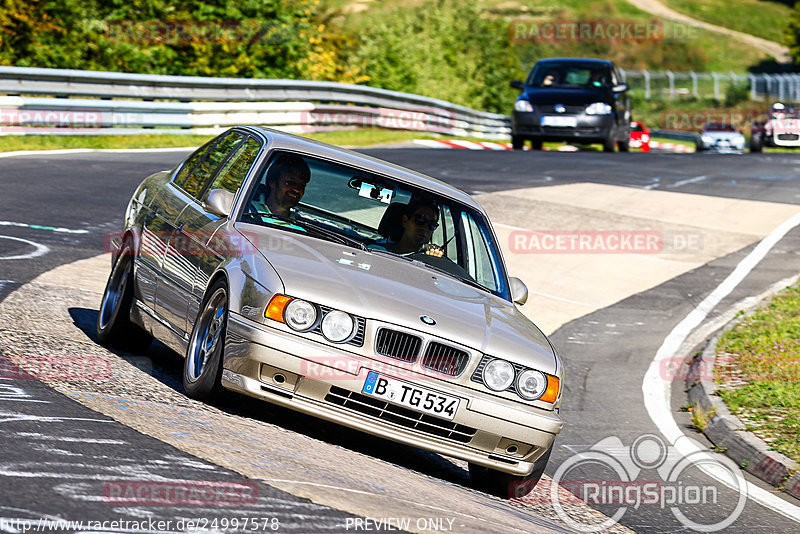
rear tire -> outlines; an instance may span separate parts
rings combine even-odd
[[[531,140],[531,146],[532,150],[541,150],[543,146],[543,141],[539,140]]]
[[[521,498],[531,492],[537,485],[543,474],[553,448],[553,443],[539,459],[534,462],[534,467],[531,473],[525,476],[515,476],[471,463],[469,463],[470,483],[473,488],[501,498]]]
[[[630,141],[628,140],[626,141],[622,141],[618,142],[618,147],[620,152],[629,152],[630,148]]]
[[[193,328],[184,364],[183,377],[184,389],[189,397],[199,400],[219,399],[224,391],[221,381],[224,346],[227,329],[228,307],[228,290],[224,280],[218,280],[207,293]]]
[[[153,337],[138,326],[130,321],[130,311],[133,304],[133,247],[129,238],[123,242],[120,253],[113,267],[105,288],[98,314],[96,333],[101,344],[136,353],[145,352],[152,342]]]
[[[519,150],[523,149],[525,141],[525,138],[517,135],[512,135],[512,148],[515,150]]]

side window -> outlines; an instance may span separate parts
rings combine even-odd
[[[496,269],[493,259],[488,250],[486,241],[483,234],[483,230],[476,222],[470,214],[462,213],[467,243],[467,271],[478,283],[495,292],[498,288]]]
[[[182,186],[191,172],[206,155],[209,150],[215,143],[216,139],[212,139],[189,156],[173,181],[177,186]]]
[[[432,242],[440,246],[444,249],[444,255],[458,264],[458,244],[455,237],[456,233],[456,227],[450,207],[443,204],[440,208],[440,225],[434,233],[432,237]]]
[[[231,132],[219,141],[211,150],[207,152],[206,156],[194,169],[181,186],[189,195],[199,198],[200,194],[204,191],[205,187],[233,149],[241,143],[245,135],[238,132]]]
[[[243,182],[255,160],[261,148],[260,142],[253,138],[248,138],[227,161],[215,178],[212,184],[207,190],[216,189],[223,189],[233,193],[237,191]]]

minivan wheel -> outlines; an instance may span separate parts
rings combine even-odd
[[[521,136],[516,135],[512,135],[512,148],[515,150],[519,150],[523,149],[525,141],[525,138]]]
[[[613,129],[603,143],[603,152],[614,152],[617,144],[616,137],[616,133]]]
[[[543,141],[539,140],[531,140],[531,144],[532,150],[541,150],[543,146]]]

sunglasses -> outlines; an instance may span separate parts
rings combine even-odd
[[[416,225],[423,226],[427,225],[428,229],[432,231],[436,230],[439,226],[439,223],[434,219],[429,219],[425,218],[422,214],[416,214],[413,219]]]

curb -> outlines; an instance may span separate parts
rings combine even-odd
[[[708,439],[717,446],[726,449],[725,454],[746,471],[778,489],[800,500],[800,473],[797,462],[775,451],[769,450],[769,446],[761,439],[751,432],[747,431],[744,425],[736,416],[732,414],[720,397],[716,395],[717,386],[713,380],[708,377],[716,362],[716,346],[722,334],[735,326],[742,318],[736,318],[727,323],[706,345],[701,355],[692,361],[687,383],[689,400],[699,406],[707,413],[714,412],[703,432]]]

